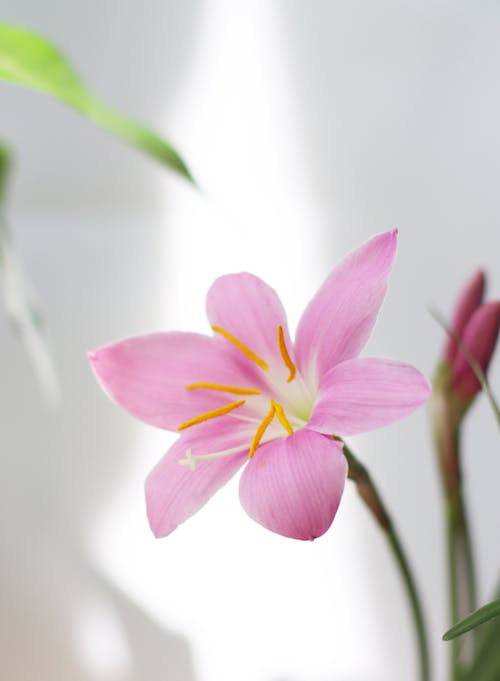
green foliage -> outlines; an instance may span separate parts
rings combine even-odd
[[[450,628],[443,636],[443,640],[451,640],[471,630],[495,617],[500,616],[500,599],[497,599],[480,608]]]
[[[497,681],[500,677],[500,650],[498,644],[500,640],[500,617],[493,615],[478,628],[476,632],[477,636],[477,643],[473,663],[464,678],[464,681]],[[499,596],[498,588],[495,596]],[[500,602],[498,599],[492,603],[496,603]]]
[[[190,181],[194,181],[185,163],[172,146],[146,127],[130,119],[111,109],[97,98],[84,83],[58,48],[42,36],[19,27],[0,23],[0,78],[11,83],[40,91],[50,95],[75,109],[99,126],[103,128],[149,155]]]

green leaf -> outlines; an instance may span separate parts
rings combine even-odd
[[[500,617],[494,617],[479,627],[477,631],[475,650],[472,664],[463,677],[463,681],[497,681],[500,677],[500,656],[498,643],[500,639]],[[495,589],[495,598],[500,600],[500,588]]]
[[[483,624],[478,631],[479,635],[479,644],[475,653],[473,662],[464,677],[464,681],[497,681],[500,677],[500,659],[498,643],[500,639],[500,618],[497,617]]]
[[[49,94],[73,108],[98,125],[164,164],[193,183],[191,173],[182,159],[172,146],[146,127],[116,112],[103,103],[89,90],[58,48],[42,36],[19,27],[0,23],[0,79]]]
[[[451,640],[500,615],[500,599],[497,599],[480,608],[473,613],[462,620],[449,629],[443,636],[443,640]]]

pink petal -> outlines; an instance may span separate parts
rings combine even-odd
[[[341,499],[347,472],[347,464],[342,452],[342,443],[303,428],[287,438],[273,441],[258,448],[242,475],[240,482],[240,500],[244,509],[254,520],[273,532],[295,539],[312,540],[326,532],[332,523]]]
[[[500,321],[500,302],[493,301],[480,305],[472,315],[465,329],[462,339],[463,344],[477,361],[485,374],[493,354],[499,333]],[[470,400],[480,391],[481,387],[466,357],[462,352],[458,352],[453,362],[452,369],[452,386],[465,400]]]
[[[292,356],[293,348],[288,331],[285,311],[275,291],[258,277],[248,273],[224,275],[215,281],[207,294],[207,316],[212,326],[220,327],[229,333],[254,352],[272,368],[283,373],[283,377],[287,376],[288,372],[279,351],[278,338],[278,325],[282,326],[288,352]],[[229,341],[220,336],[220,340],[237,361],[242,363],[257,375],[264,376],[268,373],[260,369]]]
[[[339,364],[327,373],[321,381],[318,399],[311,418],[308,427],[322,433],[346,436],[364,432],[387,425],[409,414],[427,400],[430,394],[430,384],[419,371],[410,365],[382,358],[356,358]]]
[[[459,295],[457,300],[452,319],[451,328],[453,332],[458,338],[462,338],[463,333],[466,326],[473,313],[479,306],[483,298],[485,287],[485,275],[483,271],[477,270],[469,279]],[[446,361],[451,364],[457,353],[458,348],[453,338],[448,336],[445,348],[444,355]]]
[[[397,230],[377,235],[344,258],[333,271],[305,310],[299,323],[295,346],[296,356],[302,373],[307,375],[310,369],[310,363],[317,356],[317,371],[319,378],[336,364],[357,356],[365,344],[371,332],[386,291],[387,278],[392,266],[395,255],[397,242]]]
[[[206,382],[243,387],[254,387],[231,359],[230,355],[212,338],[198,334],[173,332],[175,333],[160,333],[126,339],[100,348],[88,355],[98,380],[110,397],[136,417],[151,425],[175,431],[180,424],[202,413],[239,399],[233,395],[203,389],[187,390],[184,386],[199,382]]]
[[[166,536],[180,524],[197,512],[237,471],[246,462],[251,438],[246,425],[235,425],[234,420],[226,416],[219,419],[217,423],[208,422],[182,435],[150,473],[145,484],[147,512],[150,525],[156,537]],[[186,457],[186,452],[190,447],[193,455],[205,454],[240,446],[242,451],[223,458],[196,464],[194,471],[188,466],[178,462]]]

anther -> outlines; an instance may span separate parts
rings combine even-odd
[[[260,389],[243,388],[232,386],[210,383],[201,382],[190,384],[185,386],[185,389],[189,390],[202,389],[206,389],[219,391],[226,392],[239,395],[258,395],[262,393]]]
[[[291,382],[295,376],[296,372],[296,368],[291,359],[288,352],[285,342],[283,328],[281,325],[278,325],[278,342],[280,353],[284,362],[286,366],[289,370],[289,375],[286,382]]]
[[[274,408],[276,416],[287,432],[290,436],[294,432],[292,427],[286,416],[283,406],[273,400],[271,400],[271,403]]]
[[[274,417],[275,413],[275,406],[271,401],[271,406],[269,411],[265,418],[262,421],[256,431],[249,450],[248,457],[250,460],[254,455],[266,430],[272,421]]]
[[[210,411],[204,413],[185,422],[178,426],[177,430],[181,431],[192,426],[220,416],[224,415],[241,406],[245,404],[245,400],[239,400],[241,401],[233,402],[228,404]]]
[[[218,326],[212,326],[212,330],[220,334],[234,345],[247,357],[255,363],[262,369],[266,371],[270,368],[265,361],[239,340],[224,329]]]

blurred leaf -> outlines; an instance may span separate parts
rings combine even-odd
[[[0,208],[3,203],[5,198],[8,176],[10,160],[9,159],[9,154],[6,146],[0,141]]]
[[[498,644],[500,640],[500,617],[494,616],[483,622],[477,630],[478,637],[473,661],[470,667],[464,674],[463,681],[497,681],[500,677],[500,650]]]
[[[7,314],[26,351],[45,398],[52,407],[59,402],[59,386],[53,361],[48,347],[42,315],[34,293],[11,246],[10,239],[4,215],[6,187],[10,162],[9,155],[5,146],[0,141],[0,266],[3,271],[3,287],[4,301]]]
[[[0,23],[0,79],[49,94],[77,110],[98,125],[126,141],[170,168],[188,180],[194,182],[189,170],[174,148],[149,129],[140,124],[117,113],[98,100],[86,86],[58,48],[43,37],[22,28]]]
[[[447,641],[455,638],[471,630],[497,616],[500,615],[500,599],[493,601],[477,610],[473,613],[462,620],[449,629],[443,636],[443,640]]]
[[[500,678],[500,650],[498,644],[500,640],[500,617],[493,617],[480,626],[477,631],[477,645],[475,649],[474,659],[471,666],[464,675],[464,681],[498,681]],[[496,599],[500,601],[500,588],[497,588],[495,592]]]

